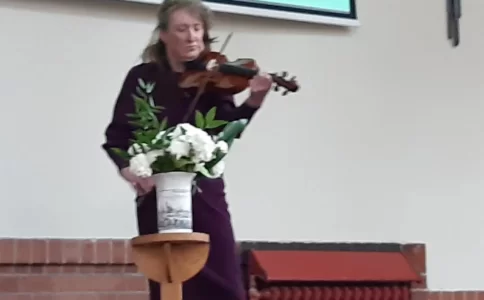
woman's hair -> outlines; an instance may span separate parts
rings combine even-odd
[[[144,62],[151,62],[162,63],[166,58],[166,48],[164,43],[160,38],[160,33],[167,30],[169,25],[169,19],[172,13],[180,9],[186,9],[200,16],[203,23],[204,31],[204,35],[203,39],[207,49],[210,49],[210,45],[215,40],[209,36],[209,29],[211,28],[212,16],[210,9],[203,4],[201,0],[164,0],[159,9],[157,16],[157,25],[152,34],[151,41],[143,51],[141,57]]]

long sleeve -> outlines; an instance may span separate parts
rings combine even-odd
[[[216,118],[228,121],[232,121],[240,119],[248,119],[249,122],[258,110],[259,109],[250,106],[244,103],[239,106],[236,106],[233,96],[220,96],[216,99],[217,114]]]
[[[216,119],[221,120],[229,121],[229,122],[241,119],[247,119],[249,123],[258,110],[260,108],[255,108],[248,105],[244,103],[237,107],[234,101],[234,97],[230,95],[224,96],[218,96],[212,97],[213,104],[217,109],[216,115]],[[215,129],[213,133],[217,135],[220,131],[220,129]],[[241,139],[242,133],[235,138]]]
[[[128,72],[117,98],[112,114],[112,118],[105,131],[105,142],[102,147],[113,162],[119,169],[129,166],[129,162],[126,161],[113,152],[111,148],[119,148],[126,151],[129,147],[129,143],[132,136],[132,127],[128,122],[129,120],[126,114],[134,112],[134,103],[131,95],[136,89],[138,77],[135,74],[135,69],[133,68]]]

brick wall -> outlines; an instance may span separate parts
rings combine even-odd
[[[148,300],[146,279],[138,273],[132,262],[129,240],[64,240],[48,239],[44,240],[0,239],[0,300]],[[417,286],[413,292],[413,300],[484,300],[484,291],[463,291],[449,292],[427,291],[424,286]],[[416,255],[415,259],[424,263],[423,255]]]
[[[136,267],[132,264],[128,241],[122,240],[31,240],[5,239],[0,241],[0,300],[7,300],[144,300],[148,299],[147,294],[147,284],[145,278],[136,271]]]

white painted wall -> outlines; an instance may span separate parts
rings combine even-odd
[[[363,27],[350,32],[320,26],[219,15],[215,33],[223,38],[232,30],[235,34],[226,52],[230,58],[254,57],[269,71],[287,70],[298,76],[302,89],[298,94],[285,98],[273,93],[229,158],[228,193],[238,239],[273,240],[419,242],[428,243],[429,284],[432,289],[484,289],[484,282],[479,279],[484,263],[484,241],[481,237],[484,188],[484,86],[484,41],[482,34],[484,1],[475,0],[465,1],[462,24],[462,46],[452,50],[445,38],[445,7],[441,0],[374,1],[358,2]],[[148,40],[154,21],[155,7],[118,1],[2,0],[0,4],[0,85],[1,97],[0,124],[2,141],[0,151],[0,237],[132,237],[136,230],[131,190],[120,179],[100,147],[115,97],[127,70],[137,62],[140,51]]]

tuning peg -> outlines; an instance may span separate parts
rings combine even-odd
[[[281,94],[284,96],[286,96],[289,92],[290,91],[286,90]]]
[[[293,81],[294,82],[296,78],[296,76],[292,76],[290,80],[291,81]]]
[[[287,77],[288,76],[288,72],[286,71],[282,71],[281,76],[283,78]]]
[[[274,91],[277,91],[275,92],[279,91],[279,86],[277,85],[274,86]]]

